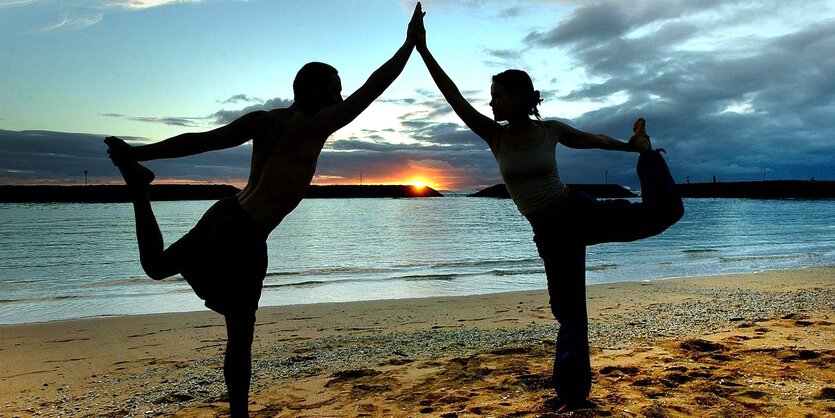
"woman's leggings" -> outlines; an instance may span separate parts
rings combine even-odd
[[[566,201],[557,207],[547,221],[534,225],[534,239],[540,256],[544,261],[552,312],[561,326],[558,333],[552,380],[558,395],[566,401],[580,401],[586,399],[591,389],[591,372],[589,356],[588,327],[585,288],[585,258],[587,246],[607,242],[627,242],[657,235],[678,221],[683,215],[684,210],[682,200],[660,151],[652,150],[641,153],[636,167],[641,186],[641,202],[632,202],[623,199],[613,200],[597,200],[582,192],[572,191]]]

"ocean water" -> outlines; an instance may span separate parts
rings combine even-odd
[[[329,302],[477,294],[546,288],[544,270],[533,243],[531,229],[510,200],[457,197],[410,199],[313,199],[304,201],[269,237],[269,267],[260,306]],[[102,316],[191,311],[206,309],[180,276],[156,282],[145,276],[138,261],[132,210],[130,204],[0,204],[0,325]],[[587,284],[748,272],[835,264],[835,201],[712,199],[687,199],[685,218],[659,236],[631,243],[603,244],[589,248],[587,258]],[[190,201],[153,203],[167,245],[189,230],[213,201]]]

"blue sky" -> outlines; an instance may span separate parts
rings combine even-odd
[[[665,147],[676,180],[698,182],[776,179],[835,179],[835,117],[835,5],[832,1],[636,0],[571,1],[519,0],[432,0],[423,2],[430,49],[468,98],[488,116],[490,76],[510,67],[528,70],[545,99],[541,112],[546,119],[559,119],[588,131],[627,139],[633,119],[644,116],[656,146]],[[105,135],[118,135],[139,143],[157,141],[183,132],[209,130],[251,110],[287,106],[292,98],[292,80],[299,67],[310,61],[327,61],[339,70],[347,96],[400,47],[414,3],[394,0],[311,1],[229,0],[0,0],[0,184],[82,184],[84,169],[93,183],[117,182],[119,173],[108,163],[101,140]],[[452,115],[415,52],[402,76],[360,118],[333,136],[321,158],[315,183],[372,183],[406,182],[419,178],[441,189],[473,189],[501,182],[489,150]],[[182,159],[149,162],[162,181],[221,182],[240,185],[248,171],[248,144],[235,149]],[[634,172],[635,154],[557,148],[563,180],[570,183],[611,182],[638,187]]]

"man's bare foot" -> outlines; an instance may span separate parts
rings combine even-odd
[[[141,186],[148,186],[155,178],[155,173],[146,167],[135,161],[130,161],[117,166],[119,169],[127,185],[132,186],[136,185]]]
[[[629,143],[636,151],[641,152],[647,151],[652,149],[652,147],[650,139],[646,132],[645,127],[646,121],[642,118],[638,118],[633,125],[633,136],[630,138]]]
[[[125,157],[126,151],[132,147],[122,139],[115,137],[107,137],[104,141],[108,146],[108,153],[115,166],[119,169],[125,181],[128,186],[146,186],[154,180],[155,174],[149,169],[143,166],[136,161]]]

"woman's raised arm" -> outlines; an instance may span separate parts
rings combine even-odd
[[[457,87],[437,62],[428,49],[426,42],[426,33],[421,20],[421,25],[415,28],[417,39],[416,47],[432,77],[441,92],[454,111],[473,132],[487,142],[492,149],[496,141],[500,137],[502,126],[492,119],[478,112],[463,96]]]

